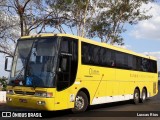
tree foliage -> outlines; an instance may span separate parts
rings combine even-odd
[[[19,29],[20,31],[16,16],[14,16],[9,12],[6,11],[2,8],[0,8],[0,53],[6,53],[4,54],[12,55],[13,53],[13,49],[16,42],[16,40],[18,37]],[[6,1],[4,0],[2,1],[0,1],[0,6],[6,4]]]
[[[40,33],[44,31],[49,27],[51,29],[55,32],[55,30],[61,33],[68,33],[69,31],[76,35],[84,37],[95,38],[93,37],[99,38],[103,42],[112,44],[116,43],[122,45],[123,43],[122,33],[126,31],[124,27],[125,24],[131,24],[131,25],[135,24],[139,21],[149,19],[151,16],[146,15],[147,10],[142,10],[141,7],[143,4],[147,4],[150,2],[154,2],[154,0],[0,0],[0,53],[4,53],[9,55],[13,55],[13,48],[15,48],[16,40],[21,36],[29,35],[32,33]]]
[[[66,32],[63,27],[64,24],[66,26],[71,30],[72,34],[76,34],[76,35],[85,37],[86,35],[86,29],[85,29],[87,24],[86,23],[87,18],[88,20],[88,16],[93,16],[94,11],[95,11],[93,6],[95,6],[97,5],[97,1],[96,0],[92,0],[94,3],[91,7],[90,0],[53,0],[55,1],[46,0],[46,3],[50,6],[52,13],[53,11],[52,17],[55,18],[53,22],[50,22],[51,27],[52,25],[56,26],[57,29],[62,33],[62,32]]]
[[[141,10],[141,6],[150,2],[152,2],[155,0],[58,0],[50,1],[48,0],[47,3],[55,13],[56,14],[58,10],[58,12],[60,21],[58,25],[61,26],[64,24],[70,28],[74,31],[76,30],[77,32],[76,34],[80,36],[85,37],[86,36],[91,38],[98,37],[103,42],[112,44],[117,43],[121,45],[123,44],[123,39],[121,35],[121,33],[125,32],[124,26],[125,24],[129,24],[131,25],[135,24],[139,21],[149,19],[151,16],[146,15],[147,10]],[[149,7],[148,10],[150,9]]]
[[[0,79],[0,86],[1,84],[0,88],[1,87],[3,88],[0,90],[5,91],[6,91],[7,81],[6,82],[7,78],[3,77],[1,78]]]
[[[34,32],[39,33],[37,32],[41,32],[44,29],[45,25],[44,25],[46,20],[49,15],[47,11],[47,5],[46,7],[43,0],[0,0],[0,22],[1,20],[0,29],[0,52],[3,53],[10,55],[13,55],[13,49],[11,48],[15,48],[15,45],[16,41],[20,36],[24,36],[29,35]],[[36,29],[38,30],[36,31],[32,31]]]

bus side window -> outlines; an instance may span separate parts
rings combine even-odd
[[[133,63],[133,56],[132,55],[128,55],[128,69],[134,70]]]
[[[89,63],[90,59],[89,53],[89,49],[86,43],[82,43],[82,63],[87,64]]]
[[[112,50],[108,51],[111,52],[110,65],[111,67],[115,67],[116,65],[116,59],[115,52]]]
[[[100,65],[100,60],[99,62],[100,57],[99,59],[100,55],[100,47],[96,46],[93,46],[93,49],[91,53],[93,61],[93,64],[96,65]]]
[[[143,71],[141,64],[142,63],[142,59],[140,57],[136,57],[136,70],[139,71]]]
[[[115,65],[114,59],[113,61],[112,59],[110,63],[111,67],[114,67]]]
[[[69,41],[67,40],[63,40],[61,43],[61,53],[65,52],[63,53],[69,53],[70,52],[69,48],[70,50]]]
[[[144,58],[142,58],[142,62],[141,66],[143,71],[147,72],[149,70],[148,67],[149,67],[148,60]]]

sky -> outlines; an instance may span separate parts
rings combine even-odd
[[[142,21],[135,25],[126,25],[125,27],[127,30],[123,35],[125,45],[123,47],[127,49],[129,49],[138,53],[144,54],[147,55],[155,56],[157,58],[158,62],[158,69],[160,72],[160,10],[160,4],[158,3],[150,3],[147,5],[143,5],[141,8],[142,10],[148,8],[146,9],[151,8],[149,12],[146,14],[151,15],[152,15],[152,17],[151,19]],[[4,71],[4,55],[2,54],[0,54],[0,77],[4,76],[8,77],[9,75],[9,73]]]
[[[154,56],[157,58],[158,62],[158,69],[160,72],[160,13],[159,11],[160,7],[160,3],[149,3],[148,5],[144,5],[143,4],[142,9],[149,8],[151,8],[149,12],[146,14],[151,15],[152,15],[152,17],[151,19],[139,22],[137,25],[131,26],[127,26],[127,32],[123,33],[123,36],[125,40],[125,44],[126,48],[134,51],[140,53],[147,55]]]

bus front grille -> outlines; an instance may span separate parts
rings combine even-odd
[[[20,91],[14,91],[16,95],[17,94],[28,95],[34,95],[35,93],[36,92],[32,92]]]

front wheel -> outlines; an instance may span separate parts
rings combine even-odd
[[[88,106],[88,100],[87,95],[83,92],[82,91],[78,93],[75,99],[74,108],[73,107],[72,112],[76,113],[81,112],[87,111],[86,110]]]

